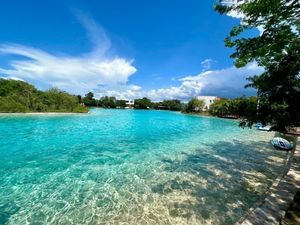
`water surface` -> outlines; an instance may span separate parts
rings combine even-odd
[[[238,128],[236,121],[205,117],[189,116],[173,112],[161,111],[115,110],[93,109],[90,114],[74,115],[0,115],[0,224],[154,224],[234,224],[252,206],[260,199],[276,177],[282,173],[287,157],[286,153],[274,150],[269,142],[274,133]]]

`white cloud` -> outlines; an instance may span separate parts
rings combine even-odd
[[[188,76],[178,80],[182,83],[178,86],[173,86],[166,88],[154,89],[147,91],[141,89],[140,87],[136,88],[129,86],[124,86],[113,89],[103,90],[97,93],[101,96],[106,95],[112,95],[121,98],[127,98],[131,99],[134,98],[147,97],[155,101],[159,101],[165,99],[175,99],[187,100],[198,95],[216,95],[222,97],[237,97],[243,95],[251,95],[255,94],[255,89],[245,89],[244,87],[248,82],[246,78],[263,72],[263,68],[258,67],[256,63],[251,63],[243,68],[238,68],[232,67],[220,70],[213,70],[202,72],[198,75]]]
[[[141,87],[137,85],[129,84],[120,84],[118,85],[112,85],[108,86],[106,85],[98,87],[95,91],[94,89],[95,95],[95,97],[98,98],[105,96],[113,96],[117,98],[118,99],[131,99],[140,98],[144,97],[144,93]]]
[[[26,81],[20,78],[11,76],[9,77],[2,77],[0,76],[1,79],[6,79],[7,81],[7,79],[11,80],[24,81],[22,82]]]
[[[211,69],[212,65],[212,63],[215,61],[211,59],[206,59],[201,62],[201,63],[203,71],[207,71],[207,70]]]
[[[233,18],[240,19],[240,23],[242,24],[246,24],[244,20],[248,18],[239,10],[237,10],[234,6],[233,9],[228,12],[227,15],[228,16]],[[256,27],[260,33],[261,36],[262,34],[263,33],[265,29],[261,26],[257,26],[259,27]],[[235,3],[237,6],[243,4],[244,2],[245,1],[240,1],[239,3],[239,1]],[[232,1],[227,1],[230,3],[227,3],[227,4],[231,5],[232,3]],[[226,1],[225,3],[226,4]]]
[[[255,93],[253,89],[245,89],[244,87],[248,82],[246,79],[247,77],[262,73],[263,69],[259,67],[254,63],[249,63],[246,67],[242,68],[238,68],[232,67],[220,70],[215,70],[207,71],[195,76],[189,76],[181,79],[182,83],[186,89],[192,88],[196,94],[207,95],[217,95],[223,97],[236,97],[244,94],[246,95]]]
[[[196,95],[217,95],[223,97],[235,97],[244,94],[252,94],[256,92],[252,89],[244,89],[244,85],[247,83],[246,78],[253,75],[262,73],[262,69],[253,63],[239,69],[232,67],[220,70],[211,70],[212,59],[207,59],[201,62],[202,68],[202,72],[197,75],[187,76],[180,79],[173,78],[170,80],[179,82],[178,86],[173,85],[169,87],[149,90],[144,90],[139,86],[132,84],[128,84],[129,77],[136,72],[136,68],[132,65],[134,61],[123,58],[117,56],[112,58],[107,56],[108,52],[111,47],[111,43],[103,29],[99,26],[90,18],[85,16],[81,13],[77,13],[78,19],[86,29],[90,40],[93,44],[93,48],[91,52],[79,56],[55,55],[42,50],[21,45],[13,44],[0,45],[0,54],[8,54],[20,56],[17,59],[9,62],[9,68],[0,68],[0,74],[2,74],[7,78],[25,80],[41,88],[57,87],[74,94],[83,94],[89,91],[94,91],[96,97],[106,96],[115,96],[120,99],[129,99],[147,97],[157,101],[165,99],[175,99],[187,100]]]
[[[227,15],[234,18],[240,19],[244,18],[244,14],[241,13],[234,10],[232,10],[228,12]]]
[[[93,45],[92,51],[80,56],[57,55],[51,54],[42,50],[15,44],[0,45],[0,53],[20,56],[24,58],[9,62],[10,69],[0,68],[0,72],[9,78],[14,77],[14,78],[23,79],[43,88],[52,87],[57,87],[72,93],[85,93],[95,88],[99,85],[109,85],[126,84],[130,76],[136,72],[136,68],[132,65],[133,61],[118,56],[111,58],[106,55],[112,44],[103,29],[99,26],[90,18],[78,12],[77,17],[87,31],[89,38]]]
[[[246,18],[245,15],[240,12],[234,11],[236,10],[231,10],[231,11],[227,13],[227,15],[234,18],[239,19],[241,20],[241,24],[247,24],[244,22]],[[260,35],[262,35],[265,29],[264,30],[263,26],[258,26],[256,27],[260,33]]]

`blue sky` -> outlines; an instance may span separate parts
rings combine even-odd
[[[42,89],[56,87],[75,94],[83,94],[92,90],[96,96],[114,95],[120,98],[135,98],[145,96],[155,100],[160,100],[166,98],[174,98],[187,99],[196,95],[217,95],[223,97],[233,97],[245,94],[254,94],[253,90],[244,90],[245,77],[256,74],[262,70],[253,63],[242,69],[233,68],[233,61],[228,57],[233,50],[224,47],[224,39],[232,26],[239,23],[238,19],[227,16],[221,16],[213,10],[213,0],[202,1],[196,0],[185,1],[181,0],[153,0],[149,1],[139,0],[91,0],[87,1],[55,0],[41,1],[37,0],[17,1],[11,0],[2,3],[0,10],[0,77],[26,80]]]

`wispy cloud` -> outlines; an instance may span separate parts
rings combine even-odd
[[[261,73],[262,69],[253,63],[239,69],[232,67],[220,70],[212,70],[213,59],[207,59],[201,62],[202,68],[201,72],[196,75],[187,76],[180,79],[171,78],[179,85],[173,85],[169,87],[149,90],[145,90],[140,86],[128,83],[128,80],[136,71],[132,60],[116,56],[112,57],[108,56],[112,45],[109,38],[101,26],[97,25],[93,19],[80,12],[76,12],[76,16],[85,29],[92,44],[92,50],[79,56],[74,56],[58,54],[52,54],[43,50],[16,44],[10,44],[0,45],[0,54],[6,54],[19,56],[18,58],[9,62],[9,68],[0,68],[0,74],[4,74],[6,78],[19,79],[27,81],[36,85],[41,88],[57,87],[69,92],[76,94],[84,94],[89,91],[93,91],[97,97],[108,95],[123,99],[130,99],[134,98],[147,97],[157,101],[165,99],[176,99],[186,100],[197,95],[216,95],[224,97],[235,97],[244,94],[253,94],[256,92],[252,89],[244,89],[244,85],[247,83],[246,78],[249,76]]]
[[[75,15],[78,20],[86,30],[88,35],[88,37],[93,46],[93,51],[88,54],[92,55],[96,55],[94,56],[98,58],[104,57],[107,52],[111,47],[111,42],[104,29],[99,25],[90,17],[83,13],[82,11],[78,10],[73,10]]]
[[[210,69],[211,69],[212,65],[212,63],[215,61],[211,59],[206,59],[201,62],[202,70],[202,71],[206,71]]]
[[[111,47],[111,43],[105,32],[101,26],[97,25],[95,21],[90,17],[85,16],[83,13],[77,12],[76,16],[87,32],[89,38],[93,46],[92,51],[79,56],[57,55],[51,54],[42,50],[17,44],[10,44],[0,45],[0,53],[14,55],[24,57],[21,59],[10,61],[9,65],[10,69],[0,68],[0,73],[6,75],[7,78],[12,77],[25,80],[35,84],[41,87],[57,87],[72,93],[85,93],[96,88],[100,85],[106,85],[110,86],[122,84],[126,84],[130,76],[136,72],[136,68],[132,65],[134,61],[117,56],[108,58],[107,53]]]

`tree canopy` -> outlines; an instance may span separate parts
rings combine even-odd
[[[184,112],[190,113],[193,112],[202,112],[205,105],[205,104],[203,100],[196,99],[198,98],[194,98],[190,100],[187,104],[184,109]]]
[[[174,99],[172,100],[165,100],[161,102],[153,103],[154,108],[157,109],[169,110],[176,111],[181,111],[183,109],[183,105],[180,100]]]
[[[234,11],[242,16],[242,20],[240,24],[232,28],[231,32],[225,40],[225,46],[235,48],[235,52],[230,56],[235,59],[235,66],[242,67],[251,62],[255,62],[266,70],[261,74],[255,74],[247,80],[251,81],[246,87],[252,87],[257,89],[258,105],[255,115],[248,115],[241,124],[243,126],[251,126],[256,122],[260,122],[271,125],[273,130],[282,131],[286,131],[287,127],[300,126],[300,106],[299,102],[300,96],[300,78],[299,74],[300,68],[300,4],[299,0],[253,0],[235,5],[225,5],[221,3],[216,5],[215,9],[222,14]],[[248,30],[252,30],[258,28],[262,31],[259,35],[252,37],[247,37],[244,33]]]
[[[99,99],[95,99],[93,93],[89,92],[83,98],[79,95],[78,94],[77,98],[80,103],[84,103],[86,106],[91,107],[113,108],[124,108],[128,107],[127,102],[126,100],[118,99],[116,97],[110,96],[104,96]],[[159,102],[153,102],[149,99],[145,97],[144,98],[136,99],[133,101],[135,102],[134,107],[136,109],[163,109],[167,110],[180,111],[183,109],[184,105],[181,101],[176,99],[170,100],[166,100]]]
[[[85,105],[90,107],[91,106],[96,106],[96,100],[94,98],[94,94],[92,92],[88,92],[82,100],[82,101]]]
[[[241,98],[231,99],[227,99],[223,98],[219,100],[214,102],[210,107],[210,111],[209,109],[210,114],[214,116],[225,117],[239,118],[244,119],[242,118],[247,118],[253,115],[256,116],[257,104],[257,98],[255,97],[239,97]]]
[[[140,99],[135,99],[134,102],[134,108],[139,109],[148,109],[152,107],[152,103],[151,100],[145,97]]]
[[[88,110],[86,107],[80,106],[79,102],[77,97],[64,92],[54,88],[44,92],[37,89],[32,85],[22,81],[14,80],[0,79],[0,112],[87,112]]]
[[[115,97],[110,97],[106,96],[101,98],[98,100],[98,106],[105,108],[115,108],[119,106],[120,107],[122,107],[124,105],[123,102],[119,101],[117,101]]]

